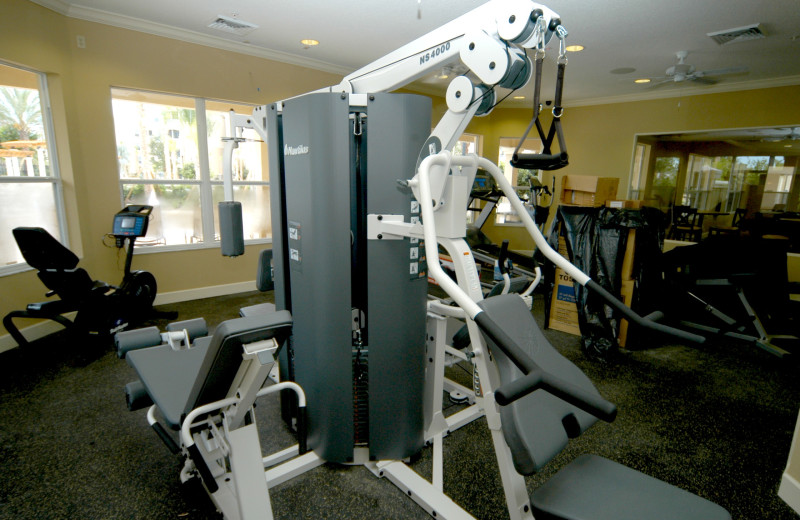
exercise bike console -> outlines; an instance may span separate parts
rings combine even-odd
[[[147,205],[129,205],[114,215],[112,235],[117,239],[117,247],[122,247],[125,238],[136,238],[146,236],[149,221],[149,217],[154,207]]]

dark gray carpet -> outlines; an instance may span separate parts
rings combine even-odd
[[[581,353],[577,337],[546,330],[551,342],[589,375],[604,396],[619,406],[618,420],[611,424],[598,424],[570,445],[545,471],[527,480],[531,491],[580,453],[596,453],[630,466],[715,501],[730,511],[735,519],[795,519],[799,517],[777,497],[777,489],[786,461],[800,401],[800,384],[796,364],[782,362],[750,346],[724,344],[689,346],[665,344],[621,354],[615,362],[604,364],[588,361]],[[16,349],[0,354],[0,519],[195,519],[216,518],[213,506],[197,483],[179,484],[180,458],[169,453],[146,424],[145,411],[127,412],[121,388],[134,377],[133,371],[106,346],[79,343],[61,333],[36,342],[27,350]],[[361,467],[326,465],[271,490],[274,514],[279,519],[423,519],[429,517],[392,484]],[[445,488],[450,496],[479,519],[508,518],[487,425],[481,419],[445,439]],[[180,312],[181,319],[204,315],[212,326],[237,315],[239,307],[263,301],[265,295],[255,292],[168,306]],[[280,419],[276,397],[259,400],[258,413],[265,453],[294,443]],[[430,450],[426,448],[412,467],[425,476],[430,473]],[[534,315],[541,320],[540,302]]]

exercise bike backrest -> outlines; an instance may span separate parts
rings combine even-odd
[[[17,227],[12,232],[22,255],[28,265],[38,270],[38,276],[44,285],[49,289],[48,296],[57,295],[63,300],[68,301],[79,300],[83,298],[96,287],[96,283],[83,268],[78,268],[79,258],[70,250],[55,238],[46,230],[40,227]]]

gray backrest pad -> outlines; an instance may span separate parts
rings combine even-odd
[[[220,324],[214,332],[188,399],[189,409],[225,398],[242,360],[242,344],[273,338],[282,344],[291,332],[292,318],[290,311],[283,310],[272,313],[263,314],[228,320]]]
[[[569,438],[583,432],[594,423],[597,419],[543,390],[537,390],[530,394],[501,409],[502,426],[505,439],[512,453],[515,468],[520,474],[529,475],[540,469],[565,447]],[[576,366],[557,351],[545,337],[521,297],[514,293],[487,298],[478,304],[542,369],[566,381],[596,393],[598,393],[586,375]],[[508,383],[522,376],[522,372],[487,337],[487,342],[496,361],[502,384]],[[565,420],[578,425],[579,431],[568,433],[564,425]]]
[[[264,292],[269,291],[274,289],[273,270],[272,262],[273,256],[273,249],[265,249],[260,252],[258,263],[256,278],[256,286],[259,291]]]

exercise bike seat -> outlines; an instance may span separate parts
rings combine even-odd
[[[730,514],[717,504],[610,460],[592,455],[584,455],[574,460],[530,495],[536,520],[730,520]],[[530,475],[543,467],[565,447],[570,439],[578,436],[596,422],[596,418],[542,389],[539,389],[501,408],[502,430],[516,470],[523,475]],[[590,393],[599,394],[587,376],[575,365],[556,350],[542,333],[526,305],[518,295],[506,294],[485,299],[477,304],[543,370]],[[487,342],[496,361],[502,385],[524,376],[514,364],[487,336]]]
[[[275,338],[281,345],[288,336],[292,323],[291,313],[287,310],[228,320],[220,324],[210,338],[197,338],[190,349],[174,350],[168,345],[145,348],[128,352],[126,358],[137,373],[146,391],[169,426],[175,430],[179,429],[184,417],[194,408],[226,397],[242,360],[242,344]]]

